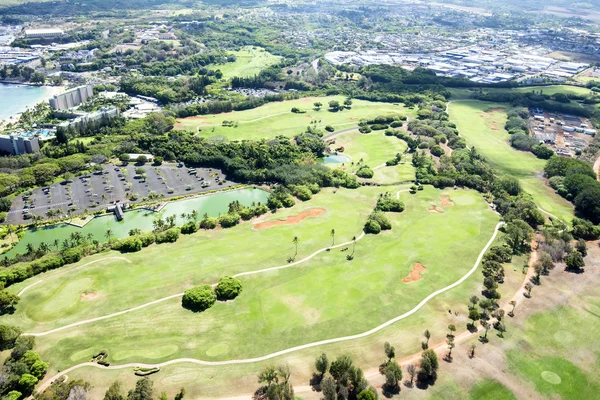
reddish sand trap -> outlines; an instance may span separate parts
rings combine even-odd
[[[441,206],[444,207],[450,206],[454,206],[454,203],[451,201],[449,196],[442,196],[440,197],[441,201]]]
[[[426,269],[422,264],[417,262],[412,267],[412,269],[408,277],[403,278],[402,281],[404,283],[409,283],[415,281],[417,281],[421,279],[421,272],[425,271]]]
[[[293,224],[299,223],[307,217],[316,216],[326,212],[326,210],[322,208],[313,208],[294,216],[287,217],[285,220],[280,220],[264,222],[254,225],[254,229],[263,229],[275,226]]]
[[[92,300],[98,297],[98,293],[92,292],[88,293],[82,293],[81,296],[81,300]]]
[[[431,204],[433,205],[427,210],[430,211],[435,212],[439,214],[443,214],[445,212],[442,210],[437,209],[436,205],[435,204]]]

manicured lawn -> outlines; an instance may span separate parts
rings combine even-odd
[[[498,382],[491,380],[482,380],[475,385],[471,390],[469,394],[469,400],[509,400],[516,399],[515,395],[507,388]]]
[[[273,55],[267,51],[259,47],[247,46],[238,51],[231,52],[237,57],[235,62],[216,65],[209,67],[215,70],[220,69],[225,78],[240,77],[250,77],[256,75],[262,70],[272,65],[279,63],[281,57]]]
[[[476,192],[464,190],[446,191],[427,188],[416,195],[400,194],[406,205],[405,213],[390,215],[394,230],[375,236],[368,236],[357,243],[355,258],[351,263],[344,258],[348,253],[335,249],[297,267],[259,275],[243,277],[244,291],[234,302],[219,303],[204,313],[195,314],[181,308],[178,298],[121,316],[38,338],[38,349],[58,369],[87,360],[96,347],[107,348],[113,363],[162,361],[178,357],[194,357],[210,360],[252,357],[317,340],[363,332],[412,308],[428,294],[457,280],[469,269],[492,233],[497,217]],[[200,233],[190,238],[194,248],[177,243],[170,249],[160,246],[127,256],[137,260],[135,264],[92,266],[55,279],[48,278],[44,291],[33,288],[22,299],[15,321],[24,316],[34,316],[39,320],[34,329],[57,322],[51,308],[55,306],[71,320],[88,318],[99,312],[105,315],[116,302],[121,310],[135,298],[137,304],[173,293],[162,288],[181,288],[193,283],[213,281],[222,274],[276,265],[272,260],[284,258],[294,251],[290,239],[296,234],[300,240],[299,251],[304,255],[309,244],[327,245],[330,228],[336,229],[336,241],[348,240],[351,229],[357,235],[361,229],[351,228],[342,215],[339,219],[308,218],[299,224],[265,229],[259,241],[244,236],[251,230],[250,224],[225,232],[225,237],[213,237],[209,252],[198,239],[205,235]],[[328,208],[328,212],[353,215],[349,219],[361,224],[365,215],[357,216],[358,211],[366,209],[384,188],[365,187],[355,191],[330,192],[313,198],[311,206]],[[416,261],[428,267],[420,280],[407,284],[402,282]],[[443,215],[426,210],[434,203],[439,207],[442,194],[448,194],[456,206],[446,208]],[[94,306],[81,307],[80,293],[85,289],[98,293]],[[175,268],[165,267],[155,249],[169,255]],[[114,286],[126,286],[130,293],[116,291]],[[245,242],[262,251],[246,250]],[[214,280],[198,278],[217,275]],[[121,273],[125,267],[129,271],[126,277]],[[58,326],[67,321],[58,319]],[[219,260],[228,265],[218,266]]]
[[[199,136],[207,137],[216,136],[223,136],[231,140],[255,140],[263,138],[270,138],[280,135],[291,136],[304,132],[309,125],[322,129],[327,125],[333,126],[336,130],[340,130],[356,126],[361,118],[369,118],[390,113],[397,113],[409,116],[414,115],[414,111],[391,103],[371,102],[354,99],[351,109],[334,112],[328,110],[328,103],[332,100],[344,101],[344,96],[331,96],[329,97],[314,97],[267,104],[255,109],[212,115],[201,116],[179,119],[176,128],[197,132]],[[223,121],[237,121],[238,127],[222,127]],[[319,111],[315,111],[312,104],[318,101],[325,105]],[[307,112],[304,113],[291,113],[293,106]]]
[[[374,131],[368,134],[362,134],[357,130],[353,130],[341,134],[337,136],[335,145],[330,146],[336,148],[344,146],[344,154],[352,159],[355,165],[344,165],[344,169],[354,172],[358,169],[358,162],[362,165],[367,165],[373,168],[385,164],[385,162],[394,158],[398,153],[403,154],[407,148],[407,143],[393,136],[385,136],[382,131]]]
[[[570,203],[556,194],[553,190],[544,184],[543,175],[543,169],[546,161],[536,158],[533,154],[516,150],[508,143],[510,136],[504,129],[507,105],[498,103],[493,103],[470,100],[468,101],[457,101],[449,104],[450,120],[456,124],[460,134],[465,137],[469,146],[475,147],[478,152],[484,155],[493,168],[501,173],[510,175],[518,178],[525,191],[529,193],[538,206],[547,211],[566,221],[573,218],[573,209]]]
[[[388,166],[377,169],[374,174],[373,181],[382,184],[388,184],[411,181],[415,180],[415,175],[416,169],[412,165],[410,158],[411,157],[407,157],[399,165],[395,166]]]
[[[572,94],[579,95],[586,95],[592,92],[590,89],[583,87],[567,85],[553,85],[549,86],[542,86],[522,87],[511,89],[518,92],[529,92],[534,91],[537,93],[541,92],[547,95],[552,95],[558,93]]]

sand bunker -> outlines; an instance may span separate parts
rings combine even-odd
[[[427,269],[421,263],[417,262],[412,267],[412,269],[408,277],[403,278],[402,281],[404,283],[409,283],[415,281],[417,281],[421,279],[421,272],[425,271]]]
[[[431,204],[433,205],[427,210],[430,211],[435,212],[439,214],[443,214],[444,212],[444,211],[437,208],[435,204]]]
[[[315,216],[319,215],[326,212],[326,210],[322,208],[312,208],[297,215],[288,217],[284,220],[280,220],[264,222],[254,225],[254,229],[263,229],[275,226],[292,224],[296,224],[308,217]]]
[[[447,196],[442,196],[440,197],[441,201],[441,206],[444,207],[450,206],[454,206],[454,204],[450,199],[450,197],[446,195]]]
[[[84,301],[87,300],[92,300],[98,297],[98,293],[94,292],[90,292],[88,293],[82,293],[80,298]]]

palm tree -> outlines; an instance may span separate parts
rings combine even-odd
[[[196,210],[192,210],[191,214],[190,214],[193,221],[196,221],[198,217],[198,211]]]
[[[107,229],[105,233],[105,238],[106,236],[109,242],[110,242],[111,238],[111,237],[113,233],[111,229]]]
[[[86,236],[87,240],[90,242],[91,242],[93,238],[93,234],[92,233],[88,233]]]
[[[49,252],[50,250],[50,248],[48,244],[44,242],[41,242],[39,245],[38,250],[45,254]]]
[[[472,344],[469,346],[470,350],[470,358],[473,358],[475,355],[476,344]]]
[[[55,239],[53,242],[53,244],[57,251],[59,250],[59,247],[60,243],[59,239]]]
[[[332,238],[332,246],[334,245],[335,235],[335,229],[331,229],[330,235]]]
[[[30,254],[34,252],[34,247],[32,243],[27,243],[26,248],[27,250],[27,254]]]
[[[190,217],[189,216],[189,215],[185,213],[181,213],[180,216],[182,220],[184,220]]]
[[[298,252],[298,244],[299,240],[297,236],[296,235],[293,239],[293,244],[295,244],[295,249],[296,247],[294,258],[295,258]]]
[[[353,256],[355,251],[356,240],[356,236],[353,236],[352,240],[353,242],[353,250],[351,255]]]
[[[12,243],[13,240],[13,235],[12,237],[13,231],[13,226],[9,224],[8,226],[7,224],[7,232],[11,240]]]
[[[429,330],[425,330],[424,333],[424,337],[428,340],[425,343],[425,348],[428,348],[428,345],[431,335]]]

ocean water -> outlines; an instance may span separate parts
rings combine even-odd
[[[7,84],[0,83],[0,121],[4,120],[24,111],[29,107],[33,107],[37,103],[45,101],[52,97],[52,88],[23,85]]]

